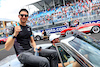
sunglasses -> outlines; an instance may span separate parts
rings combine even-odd
[[[20,14],[21,17],[26,16],[24,17],[28,17],[28,15]]]

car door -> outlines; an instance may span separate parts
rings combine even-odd
[[[57,43],[56,46],[57,51],[61,62],[63,66],[63,67],[67,67],[68,66],[64,66],[64,59],[61,55],[59,49],[59,47],[63,49],[66,53],[65,55],[68,54],[69,54],[69,56],[67,55],[67,63],[71,56],[73,59],[70,61],[75,60],[76,63],[77,61],[78,65],[79,63],[81,67],[93,67],[91,63],[90,63],[81,55],[75,50],[74,50],[71,48],[67,46],[66,47],[66,43],[65,45],[61,43]]]

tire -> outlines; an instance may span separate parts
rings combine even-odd
[[[94,26],[92,29],[92,33],[99,33],[100,32],[100,28],[98,26]]]
[[[41,37],[40,36],[36,36],[35,38],[37,41],[41,40]]]

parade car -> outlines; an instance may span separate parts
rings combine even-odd
[[[38,41],[42,39],[43,39],[43,34],[40,32],[32,31],[34,39],[34,40]]]
[[[71,30],[76,30],[80,31],[84,33],[99,33],[100,31],[100,23],[92,23],[90,24],[86,24],[82,25],[82,24],[76,27],[71,26],[71,27],[65,29],[60,32],[62,36],[63,35],[67,35]]]
[[[7,37],[5,36],[0,36],[0,44],[4,44],[7,40]]]
[[[43,36],[44,37],[42,33],[43,32],[40,32],[32,31],[33,35],[35,41],[43,40]],[[49,35],[47,33],[47,39],[49,39]]]
[[[100,56],[99,58],[100,54],[100,44],[97,43],[91,40],[93,39],[89,38],[87,37],[89,36],[78,34],[69,35],[71,34],[67,35],[64,39],[61,39],[60,43],[56,43],[56,45],[55,43],[58,54],[60,60],[63,66],[63,67],[67,67],[68,66],[64,66],[65,60],[67,61],[65,62],[69,62],[70,58],[74,58],[70,61],[73,61],[73,59],[76,64],[77,66],[77,64],[81,67],[100,67],[100,62],[99,64],[100,60]],[[3,60],[1,61],[0,62],[0,67],[10,67],[8,66],[13,67],[21,67],[24,65],[20,63],[17,58],[16,55],[12,55],[10,56],[9,56]],[[44,49],[49,49],[50,46],[52,46],[52,44],[41,44],[36,46],[40,47],[38,46],[40,46]],[[62,55],[60,53],[61,50],[64,56],[62,58]],[[89,42],[88,39],[91,39]],[[68,67],[70,65],[69,63]],[[58,49],[61,48],[60,50]],[[83,40],[82,38],[83,36]]]

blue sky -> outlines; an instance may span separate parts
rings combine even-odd
[[[27,5],[26,7],[26,5],[36,2],[41,0],[0,0],[0,18],[4,18],[11,19],[17,21],[19,21],[18,14],[18,13],[21,8],[25,8],[29,10],[28,7]],[[30,7],[29,5],[30,10],[29,13],[31,14],[35,11],[39,10],[32,5]],[[34,9],[33,10],[33,8],[34,8]]]
[[[1,0],[0,1],[0,8],[1,6]]]

